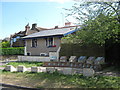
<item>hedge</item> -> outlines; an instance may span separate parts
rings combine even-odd
[[[14,47],[10,48],[0,48],[1,53],[0,54],[1,55],[24,55],[24,47],[19,47],[15,48],[17,47],[13,48]]]

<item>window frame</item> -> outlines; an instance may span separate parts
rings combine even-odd
[[[46,46],[49,47],[54,47],[55,46],[54,41],[54,37],[50,37],[46,38]],[[51,39],[51,40],[50,41],[50,39]]]
[[[37,47],[37,39],[31,39],[31,47],[33,48]]]

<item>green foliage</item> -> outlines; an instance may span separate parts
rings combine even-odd
[[[91,20],[91,21],[86,23],[87,26],[85,27],[83,27],[82,31],[80,31],[78,32],[78,36],[82,38],[81,39],[83,38],[83,42],[86,43],[94,43],[101,44],[101,45],[105,44],[105,40],[110,39],[111,39],[111,38],[115,40],[115,42],[118,42],[118,35],[120,31],[119,30],[120,24],[117,22],[118,21],[113,18],[115,17],[110,17],[102,15],[100,15],[100,16],[95,19],[96,20]]]
[[[0,47],[5,48],[6,48],[10,47],[10,42],[8,41],[4,42],[2,42],[0,43]]]
[[[95,18],[101,13],[105,15],[111,16],[116,15],[116,18],[119,23],[120,23],[120,18],[119,20],[120,16],[119,12],[120,10],[120,6],[119,8],[120,4],[120,0],[119,2],[88,2],[85,0],[81,1],[83,2],[77,2],[71,7],[73,8],[68,9],[64,9],[67,10],[69,14],[68,15],[68,16],[72,16],[76,18],[74,19],[77,19],[80,23],[83,22],[94,19]]]
[[[105,44],[105,40],[111,39],[111,37],[114,41],[115,42],[119,42],[118,37],[118,36],[120,32],[119,28],[120,26],[120,25],[117,20],[116,21],[114,16],[108,17],[110,16],[106,16],[102,14],[100,14],[96,19],[87,21],[85,24],[85,26],[81,27],[83,28],[78,31],[78,33],[77,31],[75,35],[68,36],[62,39],[67,39],[70,43],[70,40],[73,44],[75,42],[87,45],[90,44],[94,43],[96,44],[103,45]]]
[[[38,66],[42,66],[44,64],[41,62],[11,62],[6,65],[14,65],[12,66],[17,67],[19,65],[24,65],[26,67]]]
[[[15,48],[11,47],[12,48],[0,48],[0,50],[1,52],[2,50],[1,55],[23,55],[24,53],[24,47],[19,47]]]
[[[120,26],[120,21],[119,16],[120,18],[119,9],[120,1],[118,2],[87,2],[75,3],[73,7],[72,5],[72,9],[65,9],[69,11],[70,11],[68,15],[75,16],[77,20],[81,23],[82,21],[82,29],[77,32],[76,35],[68,36],[64,38],[62,39],[64,39],[70,43],[79,43],[87,45],[89,44],[96,43],[94,44],[104,45],[106,40],[113,39],[114,43],[116,42],[119,43],[118,37],[120,32],[119,28]]]

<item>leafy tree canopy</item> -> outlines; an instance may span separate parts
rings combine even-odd
[[[82,25],[82,29],[81,29],[74,35],[70,35],[64,38],[65,39],[66,39],[70,42],[75,43],[75,42],[83,44],[87,44],[94,43],[102,45],[104,45],[106,40],[111,39],[111,38],[114,39],[114,42],[119,42],[118,38],[120,31],[120,23],[119,19],[120,20],[119,16],[120,2],[110,3],[112,2],[93,2],[95,3],[89,2],[85,2],[87,3],[81,4],[78,6],[73,6],[73,9],[69,9],[69,11],[72,11],[71,15],[76,14],[76,13],[80,16],[75,18],[79,20],[83,20],[82,18],[86,16],[87,18],[88,19],[84,19],[84,24]],[[77,5],[76,3],[75,5]]]

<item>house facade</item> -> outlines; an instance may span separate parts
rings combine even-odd
[[[36,33],[42,30],[48,30],[45,28],[37,27],[37,24],[36,23],[32,24],[32,28],[30,29],[29,23],[25,26],[25,30],[23,31],[21,31],[10,36],[10,46],[13,47],[24,47],[25,45],[25,41],[22,39],[21,38],[25,36],[29,35],[33,33]]]
[[[48,56],[54,52],[55,52],[57,57],[59,57],[59,53],[61,46],[61,38],[69,34],[71,34],[77,31],[78,30],[78,26],[67,26],[63,27],[60,28],[58,27],[52,29],[46,30],[41,31],[37,33],[34,33],[30,35],[23,37],[23,38],[25,41],[25,55],[34,56]]]
[[[57,52],[60,47],[61,37],[56,37],[58,36],[54,37],[50,37],[38,38],[28,39],[24,40],[26,41],[26,47],[25,45],[26,50],[25,51],[25,55],[42,56],[40,55],[43,54],[49,55],[49,52]]]
[[[1,42],[4,42],[8,41],[9,43],[10,39],[9,37],[5,37],[2,41],[1,39]]]

